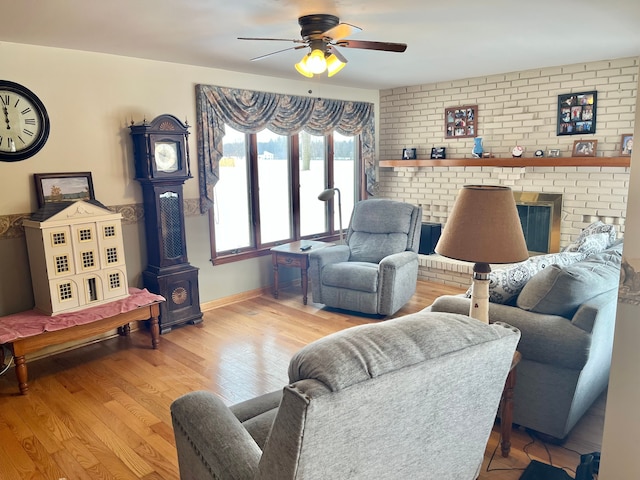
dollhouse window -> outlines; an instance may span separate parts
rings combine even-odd
[[[92,232],[90,228],[79,229],[79,237],[80,241],[88,241],[92,240]]]
[[[109,287],[112,289],[116,289],[120,288],[121,284],[121,281],[119,273],[111,273],[108,278],[109,280]]]
[[[73,298],[71,283],[61,283],[63,284],[59,284],[58,289],[59,297],[60,301],[68,300]]]
[[[113,237],[116,235],[115,230],[115,226],[111,225],[109,226],[105,226],[104,229],[104,236],[107,237]]]
[[[60,255],[62,256],[57,256],[55,257],[56,269],[56,273],[64,273],[69,271],[69,260],[67,255]]]
[[[115,247],[108,247],[106,250],[106,257],[107,263],[117,263],[118,261],[118,257],[117,248]]]
[[[52,241],[53,245],[65,245],[66,243],[66,236],[64,232],[55,232],[57,233],[52,233]]]
[[[90,268],[95,266],[95,259],[93,251],[89,251],[85,252],[82,252],[82,262],[83,268]]]

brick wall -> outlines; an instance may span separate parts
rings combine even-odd
[[[528,158],[538,149],[560,149],[562,156],[570,156],[574,141],[582,138],[598,140],[597,156],[609,157],[619,155],[621,134],[633,133],[638,79],[638,57],[530,70],[490,76],[384,90],[380,92],[380,159],[400,159],[403,147],[417,148],[418,159],[428,159],[432,146],[447,147],[447,158],[467,158],[471,156],[473,138],[444,140],[444,109],[459,105],[478,105],[478,136],[483,138],[484,151],[493,153],[497,157],[509,157],[514,145],[522,145]],[[445,223],[460,188],[468,184],[502,184],[518,191],[537,191],[563,194],[563,202],[560,245],[565,246],[587,225],[597,220],[618,225],[619,236],[624,235],[624,221],[629,183],[629,169],[622,167],[538,167],[508,168],[487,166],[483,167],[405,167],[379,168],[379,196],[422,205],[424,222]],[[556,136],[558,94],[593,90],[598,92],[596,134]],[[456,284],[468,283],[468,266],[423,257],[421,261],[420,276],[427,279]]]
[[[638,79],[638,57],[538,69],[431,84],[404,87],[381,91],[380,104],[380,159],[399,159],[403,148],[417,148],[418,159],[428,159],[432,146],[445,146],[448,159],[471,157],[473,138],[444,140],[444,109],[459,105],[478,104],[478,136],[483,137],[484,150],[498,157],[508,157],[515,144],[525,147],[525,156],[532,156],[535,149],[561,149],[561,156],[570,156],[574,140],[583,139],[598,139],[597,157],[619,156],[621,134],[633,133]],[[423,206],[423,221],[444,224],[460,188],[467,184],[502,184],[518,191],[537,191],[564,194],[561,229],[561,246],[565,246],[586,226],[596,220],[617,224],[620,237],[624,232],[624,222],[630,169],[622,167],[537,167],[512,168],[485,166],[479,167],[405,167],[379,168],[379,197],[398,199]],[[556,136],[558,94],[593,90],[598,92],[596,134]],[[455,277],[464,278],[466,267],[453,266]],[[421,259],[421,276],[426,276],[425,269],[432,260]],[[452,275],[452,271],[446,267],[440,276]]]
[[[582,138],[578,135],[556,136],[557,99],[559,94],[596,90],[598,94],[596,135],[584,135],[584,139],[598,139],[598,156],[616,156],[619,150],[620,135],[633,132],[638,74],[638,57],[547,68],[431,84],[404,87],[380,91],[380,159],[400,159],[403,147],[415,147],[419,158],[428,158],[432,146],[443,146],[447,148],[447,157],[458,158],[470,156],[474,139],[444,140],[444,109],[452,106],[478,104],[478,136],[483,137],[484,150],[499,156],[510,156],[511,149],[517,144],[525,146],[525,156],[532,156],[535,149],[560,149],[563,156],[570,156],[573,141]]]

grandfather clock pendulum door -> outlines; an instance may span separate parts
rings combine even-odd
[[[161,334],[170,331],[173,326],[188,323],[201,323],[202,317],[199,302],[198,279],[198,268],[190,265],[187,258],[183,200],[183,183],[191,177],[188,144],[188,126],[172,115],[164,114],[149,122],[130,126],[133,141],[136,172],[136,180],[142,185],[148,257],[148,265],[143,274],[144,285],[149,291],[162,295],[167,301],[161,304],[159,321]]]

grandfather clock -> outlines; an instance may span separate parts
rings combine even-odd
[[[142,185],[148,257],[148,265],[143,274],[145,288],[154,293],[162,295],[167,301],[161,304],[159,321],[161,334],[170,331],[173,326],[186,323],[201,323],[203,314],[200,310],[198,284],[198,268],[190,265],[187,258],[183,200],[183,183],[191,177],[188,144],[188,126],[172,115],[165,114],[157,117],[150,122],[144,121],[140,124],[132,124],[130,128],[133,141],[136,173],[136,180]]]

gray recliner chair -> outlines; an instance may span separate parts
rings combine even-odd
[[[346,245],[337,245],[312,252],[309,256],[309,272],[313,301],[327,306],[369,314],[391,315],[398,311],[415,293],[419,263],[418,258],[422,208],[406,203],[383,199],[371,199],[358,202],[354,207],[346,237]]]
[[[210,392],[192,392],[175,400],[171,407],[181,480],[229,480],[246,479],[279,480],[376,479],[471,480],[477,478],[514,352],[520,336],[519,331],[505,324],[488,325],[463,315],[422,312],[383,322],[349,328],[307,345],[292,358],[289,368],[289,385],[282,390],[229,407]]]

